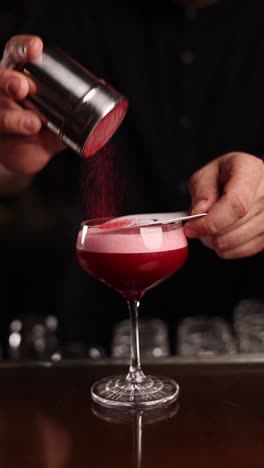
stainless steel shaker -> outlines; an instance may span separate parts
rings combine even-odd
[[[57,48],[51,48],[45,47],[41,56],[34,60],[23,64],[19,70],[34,82],[36,91],[34,94],[28,95],[24,102],[25,106],[38,114],[45,125],[53,132],[60,137],[63,142],[84,157],[89,157],[101,149],[113,135],[121,123],[127,111],[128,103],[126,98],[109,84],[100,79],[63,51]]]

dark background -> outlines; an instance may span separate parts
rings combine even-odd
[[[98,304],[90,304],[86,294],[86,302],[82,305],[82,290],[88,276],[77,265],[75,250],[77,230],[85,210],[83,185],[87,168],[86,163],[69,150],[54,158],[45,170],[36,176],[33,183],[24,193],[17,196],[0,199],[0,257],[1,261],[0,276],[0,342],[3,357],[8,357],[8,342],[10,335],[10,325],[14,319],[20,319],[28,330],[32,330],[39,322],[49,316],[56,316],[59,321],[59,330],[60,342],[72,340],[85,339],[88,344],[101,344],[107,348],[114,323],[123,318],[127,318],[126,309],[121,296],[114,294],[97,281],[90,278],[89,287],[93,289],[96,299],[104,295],[107,307],[100,316]],[[33,2],[29,1],[1,2],[0,13],[0,45],[2,53],[7,40],[19,30],[21,24],[25,24],[27,16]],[[201,309],[193,310],[194,315],[210,309],[211,315],[217,315],[220,309],[230,318],[230,312],[236,297],[230,293],[230,308],[222,307],[221,294],[215,298],[210,288],[206,292],[206,299]],[[156,297],[155,314],[164,318],[163,304],[169,303],[166,290],[162,285],[146,299],[154,303]],[[181,271],[183,288],[181,292],[184,300],[183,314],[188,309],[186,305],[190,296],[186,280],[189,271],[185,268]],[[172,321],[168,324],[172,334],[170,339],[175,340],[175,321],[180,319],[178,303],[174,299],[171,306],[177,308],[177,314],[173,313]],[[238,292],[240,285],[240,280],[236,274],[235,262],[229,262],[232,281],[228,291],[232,291],[234,282]],[[199,268],[204,265],[204,250],[196,262]],[[215,259],[214,253],[207,251],[209,266]],[[252,269],[253,259],[243,262],[248,265],[248,272]],[[78,320],[81,316],[83,326],[76,327]],[[248,292],[246,288],[242,291],[246,298]],[[214,284],[216,278],[210,278]],[[217,279],[221,285],[221,277]],[[103,184],[99,184],[102,191]],[[87,288],[89,298],[90,289]],[[146,309],[142,307],[143,314]]]
[[[7,358],[7,349],[10,323],[17,318],[26,319],[30,323],[38,321],[37,317],[56,316],[61,294],[61,290],[67,265],[74,252],[76,231],[80,216],[78,209],[82,210],[79,191],[81,182],[79,178],[81,161],[78,157],[70,152],[62,156],[55,157],[51,164],[35,178],[33,185],[22,194],[12,197],[0,198],[0,242],[1,274],[0,305],[1,309],[0,318],[0,343],[3,349],[3,356]],[[20,25],[25,22],[27,14],[30,10],[31,1],[2,1],[0,9],[0,46],[2,55],[5,44],[19,29]]]

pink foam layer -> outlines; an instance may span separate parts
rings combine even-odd
[[[156,226],[149,228],[140,228],[140,232],[136,233],[131,233],[129,229],[123,231],[125,233],[115,232],[103,232],[102,230],[88,229],[86,233],[84,231],[78,235],[78,248],[92,252],[105,253],[144,253],[152,251],[166,251],[183,248],[183,247],[187,246],[187,241],[182,227],[164,232],[160,226]]]

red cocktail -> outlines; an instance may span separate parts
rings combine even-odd
[[[86,242],[78,244],[77,251],[79,262],[83,269],[97,278],[123,294],[126,299],[135,299],[139,300],[147,290],[157,285],[180,268],[186,260],[188,248],[186,241],[181,230],[176,230],[170,225],[165,225],[164,227],[156,226],[152,228],[127,228],[121,231],[117,229],[110,233],[101,230],[99,233],[90,231],[90,236],[86,236]],[[151,235],[156,245],[148,245],[151,241]]]
[[[188,246],[181,222],[163,223],[164,215],[156,214],[154,215],[139,215],[133,217],[108,221],[101,219],[83,222],[77,238],[77,257],[83,269],[122,294],[128,302],[131,320],[131,361],[128,375],[105,379],[95,384],[92,389],[92,396],[94,400],[108,406],[137,406],[141,407],[157,405],[174,400],[177,396],[179,389],[177,384],[169,379],[145,376],[141,369],[139,355],[138,322],[138,313],[139,301],[146,291],[156,286],[173,274],[185,263],[188,253]],[[155,224],[151,223],[155,218]]]

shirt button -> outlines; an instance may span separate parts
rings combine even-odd
[[[181,128],[187,129],[191,127],[192,123],[191,119],[186,115],[181,115],[179,118],[179,124]]]
[[[194,60],[194,54],[190,51],[184,51],[181,55],[181,60],[183,64],[188,65],[192,64]]]

